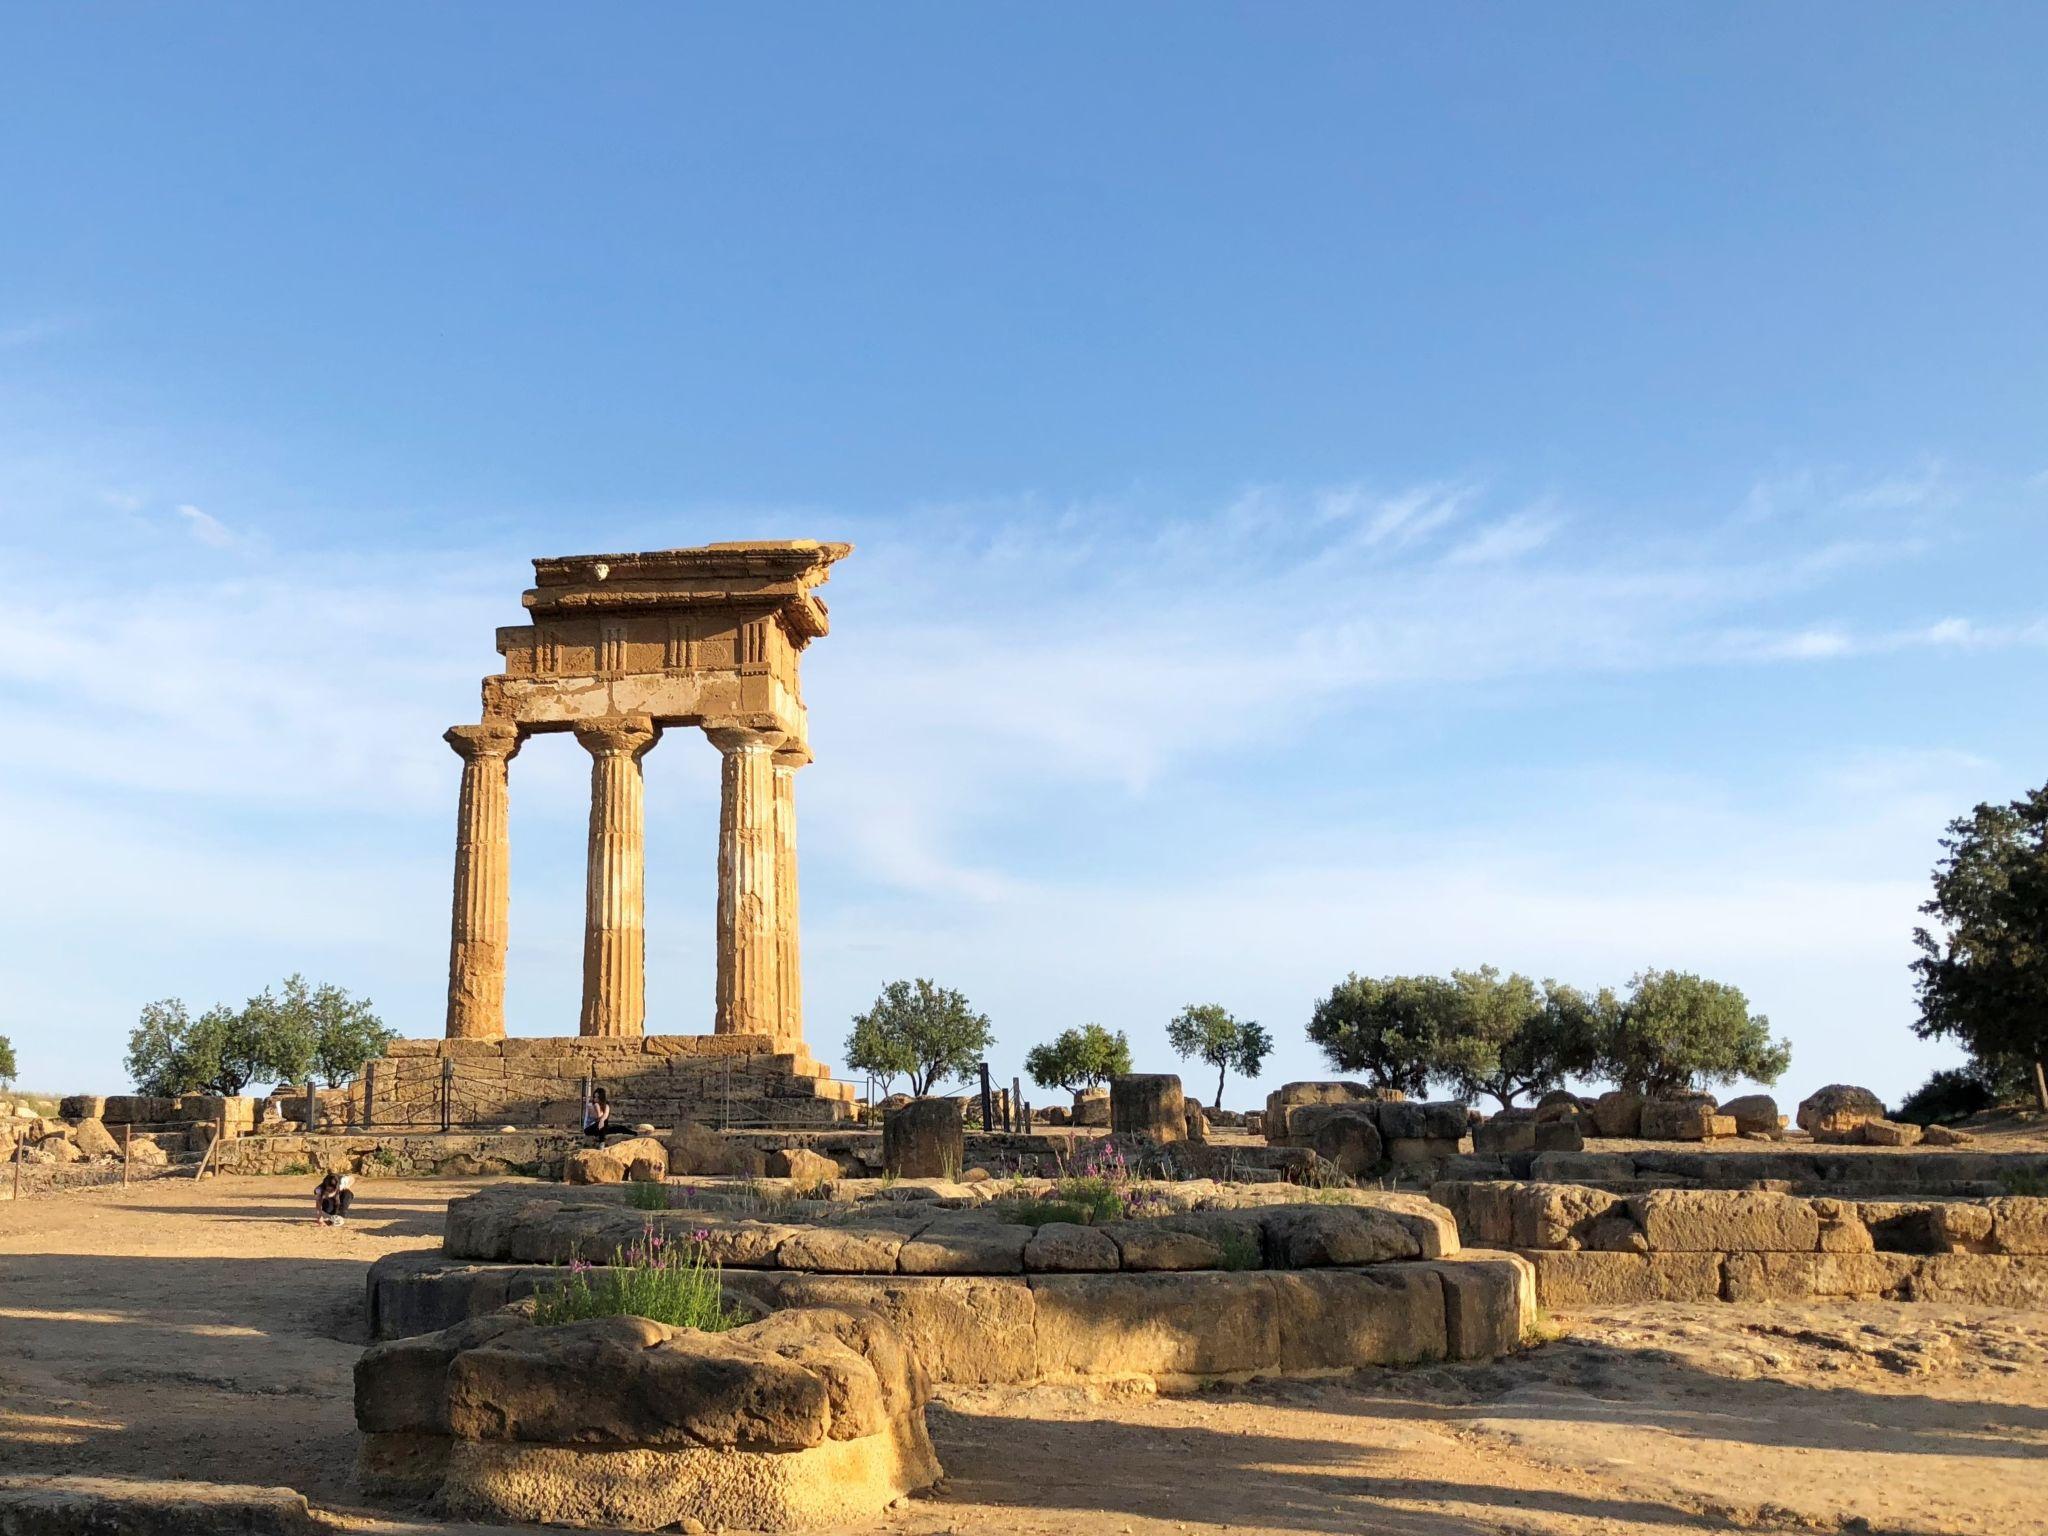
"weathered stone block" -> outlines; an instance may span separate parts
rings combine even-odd
[[[1775,1099],[1767,1094],[1752,1094],[1738,1097],[1719,1106],[1718,1113],[1734,1118],[1738,1134],[1762,1134],[1777,1138],[1782,1132],[1781,1115]]]
[[[884,1166],[890,1175],[901,1178],[955,1178],[965,1165],[964,1117],[957,1099],[930,1097],[914,1100],[885,1114],[883,1126]]]
[[[1716,1133],[1714,1101],[1703,1097],[1675,1100],[1647,1100],[1641,1108],[1641,1138],[1648,1140],[1699,1141],[1708,1139]]]
[[[1279,1322],[1273,1290],[1263,1272],[1132,1275],[1043,1274],[1029,1280],[1036,1304],[1036,1361],[1038,1378],[1145,1376],[1169,1382],[1270,1369],[1280,1354]]]
[[[2048,1197],[1994,1197],[1986,1203],[1994,1221],[1993,1240],[1998,1252],[2017,1255],[2048,1255]]]
[[[1250,1280],[1263,1278],[1271,1286],[1277,1334],[1276,1368],[1290,1375],[1334,1373],[1375,1365],[1408,1365],[1447,1358],[1448,1332],[1443,1279],[1438,1265],[1402,1264],[1369,1268],[1274,1272],[1262,1277],[1230,1277]]]
[[[1583,1150],[1584,1138],[1578,1119],[1574,1118],[1556,1118],[1549,1120],[1539,1120],[1535,1126],[1534,1149],[1537,1153],[1574,1153]]]
[[[1447,1357],[1463,1361],[1497,1359],[1518,1349],[1536,1317],[1536,1282],[1533,1264],[1519,1255],[1469,1253],[1433,1264],[1444,1290]]]
[[[1593,1223],[1613,1212],[1621,1203],[1620,1198],[1601,1190],[1571,1185],[1526,1184],[1515,1188],[1511,1197],[1514,1210],[1513,1246],[1522,1249],[1575,1249],[1587,1246],[1586,1236]]]
[[[1630,1197],[1627,1204],[1652,1253],[1756,1251],[1811,1252],[1817,1251],[1820,1222],[1810,1202],[1793,1196],[1763,1192],[1706,1190],[1661,1190]]]
[[[1602,1094],[1593,1100],[1587,1111],[1596,1137],[1634,1140],[1642,1135],[1642,1114],[1645,1098],[1641,1094],[1626,1090],[1614,1090]]]
[[[1301,1106],[1290,1111],[1289,1138],[1295,1145],[1307,1147],[1351,1178],[1367,1176],[1381,1165],[1384,1155],[1382,1139],[1376,1123],[1375,1106],[1362,1104]]]
[[[1858,1127],[1866,1121],[1883,1119],[1886,1111],[1882,1102],[1872,1091],[1854,1085],[1834,1084],[1822,1088],[1801,1102],[1796,1112],[1797,1124],[1820,1142],[1844,1142],[1852,1140]]]
[[[1162,1144],[1181,1141],[1186,1136],[1186,1114],[1180,1079],[1173,1074],[1128,1074],[1111,1080],[1111,1123],[1116,1133]]]
[[[1526,1255],[1535,1269],[1539,1299],[1545,1307],[1603,1306],[1656,1301],[1704,1301],[1720,1299],[1722,1256],[1717,1253],[1665,1253],[1637,1254],[1590,1251],[1551,1251],[1535,1251]]]
[[[1864,1144],[1874,1146],[1905,1147],[1917,1145],[1922,1139],[1922,1128],[1916,1125],[1880,1119],[1869,1119],[1861,1122],[1856,1129],[1856,1138]]]
[[[1483,1155],[1506,1155],[1535,1152],[1536,1148],[1536,1123],[1532,1117],[1525,1115],[1510,1116],[1506,1111],[1474,1127],[1472,1134],[1474,1152]]]
[[[1121,1262],[1118,1246],[1108,1234],[1100,1229],[1071,1223],[1047,1223],[1039,1228],[1027,1244],[1023,1256],[1025,1269],[1030,1272],[1078,1273],[1115,1271],[1120,1268]]]

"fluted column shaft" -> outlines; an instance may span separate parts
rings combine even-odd
[[[621,716],[587,722],[576,727],[577,738],[592,755],[591,802],[587,864],[583,994],[579,1033],[583,1036],[641,1036],[645,1020],[644,847],[644,783],[640,759],[657,739],[659,732],[647,716]]]
[[[809,759],[800,753],[779,752],[773,761],[775,866],[775,945],[779,1043],[786,1049],[800,1048],[803,1042],[803,1017],[797,879],[795,773]]]
[[[780,1007],[778,994],[776,793],[773,755],[782,738],[778,732],[736,728],[710,728],[706,733],[722,753],[717,925],[715,1032],[777,1036],[780,1032]]]
[[[518,729],[508,724],[488,722],[451,728],[443,737],[463,759],[454,868],[446,1037],[453,1039],[498,1039],[505,1035],[504,1004],[509,895],[508,763],[519,747]]]

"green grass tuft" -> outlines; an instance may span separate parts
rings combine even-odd
[[[699,1239],[671,1239],[658,1234],[650,1223],[630,1249],[615,1250],[610,1268],[598,1269],[578,1262],[571,1265],[568,1278],[536,1294],[535,1322],[547,1326],[614,1316],[636,1316],[673,1326],[716,1332],[739,1326],[747,1315],[725,1302],[720,1268]]]

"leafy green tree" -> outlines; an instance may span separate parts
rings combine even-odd
[[[168,1096],[197,1092],[234,1097],[249,1083],[265,1075],[269,1065],[265,1044],[246,1014],[218,1004],[194,1020],[180,999],[166,999],[146,1005],[131,1036],[125,1065],[140,1092]]]
[[[268,988],[249,1000],[245,1010],[265,1045],[267,1066],[278,1082],[300,1083],[315,1072],[331,1087],[344,1083],[380,1054],[397,1033],[383,1025],[367,999],[359,999],[332,983],[312,987],[297,973],[284,980],[277,994]]]
[[[14,1047],[9,1037],[0,1034],[0,1085],[11,1086],[18,1074],[18,1065]]]
[[[1546,980],[1541,987],[1520,972],[1503,977],[1495,967],[1484,966],[1475,971],[1453,971],[1449,991],[1437,995],[1444,1006],[1437,1022],[1430,1077],[1452,1082],[1463,1099],[1489,1094],[1506,1110],[1522,1093],[1538,1093],[1561,1085],[1567,1077],[1589,1071],[1595,1063],[1615,1006],[1611,993],[1591,999],[1577,989]]]
[[[947,1078],[966,1078],[987,1055],[994,1041],[988,1016],[975,1011],[962,994],[919,977],[914,983],[900,980],[889,983],[868,1012],[856,1016],[844,1050],[849,1068],[875,1074],[887,1085],[896,1075],[908,1075],[912,1095],[922,1096]]]
[[[1924,1038],[1956,1038],[1981,1062],[2020,1061],[2030,1065],[2037,1102],[2048,1110],[2048,942],[2048,785],[2003,805],[1979,804],[1970,815],[1951,822],[1941,843],[1944,853],[1933,871],[1933,896],[1920,910],[1938,923],[1939,934],[1917,927],[1913,937],[1921,956],[1913,962],[1921,1016],[1914,1029]]]
[[[333,985],[310,986],[295,973],[276,992],[267,987],[238,1010],[218,1004],[194,1020],[180,999],[166,999],[146,1005],[130,1037],[125,1066],[140,1092],[168,1096],[197,1092],[233,1097],[253,1082],[302,1083],[317,1069],[331,1086],[348,1079],[395,1037],[372,1012],[368,1003]]]
[[[1269,1033],[1256,1021],[1240,1021],[1217,1004],[1189,1005],[1167,1025],[1168,1043],[1183,1058],[1198,1059],[1218,1069],[1216,1097],[1211,1106],[1220,1108],[1227,1071],[1234,1068],[1244,1076],[1256,1076],[1273,1044]]]
[[[1374,1086],[1420,1096],[1438,1071],[1440,1029],[1454,1007],[1453,984],[1440,978],[1421,976],[1360,977],[1353,972],[1316,1005],[1307,1033],[1337,1071],[1364,1075]]]
[[[1096,1022],[1076,1028],[1066,1029],[1051,1041],[1032,1047],[1025,1057],[1025,1069],[1040,1087],[1058,1087],[1070,1092],[1104,1083],[1110,1078],[1131,1072],[1131,1050],[1123,1031],[1112,1033]]]
[[[1632,992],[1612,1013],[1605,1026],[1597,1066],[1602,1074],[1623,1087],[1657,1097],[1747,1079],[1769,1085],[1782,1075],[1790,1063],[1790,1044],[1770,1036],[1767,1017],[1751,1013],[1741,989],[1684,972],[1647,970],[1632,978]]]

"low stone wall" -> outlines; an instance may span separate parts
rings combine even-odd
[[[1443,1259],[1309,1270],[997,1275],[870,1275],[727,1269],[726,1289],[774,1306],[832,1305],[871,1308],[896,1326],[937,1383],[1019,1385],[1074,1381],[1133,1380],[1173,1388],[1267,1376],[1308,1377],[1440,1360],[1485,1360],[1514,1351],[1535,1319],[1536,1289],[1531,1266],[1515,1255],[1467,1251]],[[374,1336],[396,1338],[482,1316],[561,1280],[559,1266],[467,1263],[431,1254],[402,1252],[377,1261],[368,1278],[368,1306]]]
[[[733,1034],[695,1036],[563,1037],[394,1041],[355,1081],[347,1111],[354,1125],[378,1129],[439,1129],[445,1081],[451,1122],[458,1125],[580,1126],[586,1080],[605,1089],[617,1123],[801,1126],[830,1126],[854,1119],[855,1086],[837,1081],[805,1051],[779,1052],[767,1037]]]
[[[695,1241],[728,1270],[766,1269],[859,1274],[981,1274],[1306,1268],[1445,1256],[1458,1251],[1458,1231],[1449,1213],[1422,1196],[1346,1190],[1341,1201],[1305,1203],[1299,1190],[1259,1186],[1241,1191],[1216,1185],[1135,1185],[1130,1203],[1153,1214],[1089,1226],[1059,1220],[1031,1226],[1004,1219],[1007,1202],[1045,1200],[1053,1188],[1040,1184],[928,1185],[846,1181],[827,1188],[827,1199],[773,1198],[789,1187],[701,1185],[671,1190],[688,1208],[650,1212],[632,1207],[613,1188],[491,1188],[449,1203],[443,1249],[451,1258],[516,1263],[604,1262],[648,1231],[676,1241]],[[719,1208],[760,1198],[768,1207],[764,1219]]]
[[[221,1173],[247,1175],[293,1175],[331,1171],[398,1177],[477,1177],[499,1175],[559,1178],[568,1152],[589,1142],[570,1131],[524,1131],[503,1133],[428,1133],[266,1134],[236,1138],[222,1143],[211,1166]]]
[[[330,1528],[314,1516],[305,1497],[293,1489],[155,1479],[84,1476],[0,1478],[0,1533],[10,1536],[207,1536],[230,1532],[237,1536],[319,1536]]]
[[[1651,1301],[1743,1301],[1857,1297],[2030,1307],[2048,1304],[2048,1198],[2009,1197],[1956,1201],[1896,1201],[1797,1196],[1767,1191],[1663,1190],[1624,1196],[1580,1185],[1506,1182],[1443,1182],[1433,1187],[1432,1196],[1454,1213],[1464,1243],[1518,1252],[1533,1264],[1541,1303],[1559,1307]]]
[[[941,1475],[923,1420],[930,1382],[924,1367],[893,1326],[869,1309],[789,1303],[742,1327],[713,1334],[623,1315],[553,1326],[536,1326],[528,1310],[508,1308],[437,1333],[375,1345],[356,1363],[355,1394],[361,1485],[370,1494],[430,1499],[439,1514],[461,1519],[661,1528],[780,1530],[868,1518]]]
[[[1580,1152],[1547,1152],[1491,1157],[1466,1154],[1444,1164],[1442,1178],[1469,1181],[1527,1180],[1588,1185],[1622,1194],[1658,1188],[1762,1189],[1816,1196],[1988,1197],[2003,1194],[2014,1180],[2048,1180],[2048,1153],[1997,1153],[1963,1149],[1931,1150],[1805,1143],[1746,1146],[1717,1151],[1595,1142]]]

